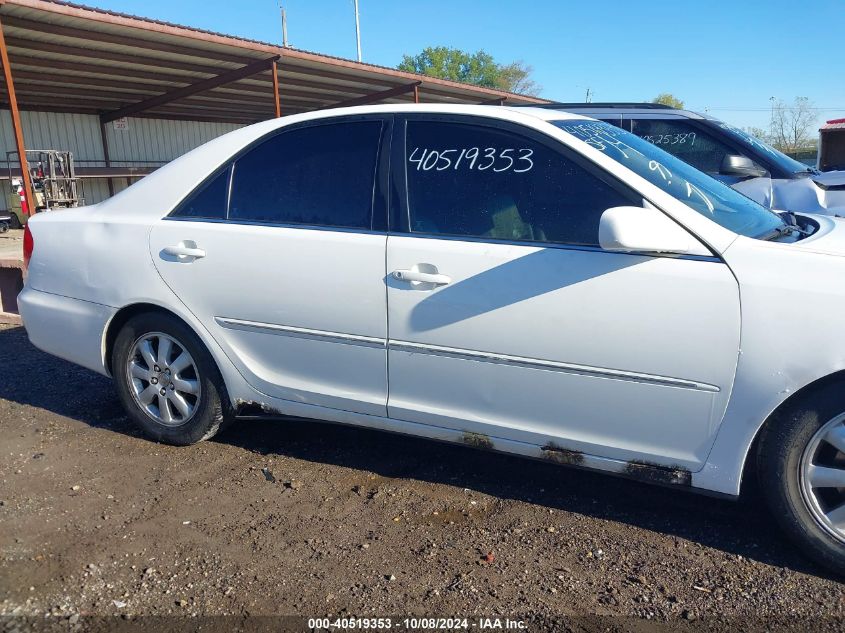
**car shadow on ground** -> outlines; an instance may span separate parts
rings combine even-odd
[[[830,578],[823,570],[806,559],[775,527],[752,482],[738,503],[674,489],[667,489],[609,476],[517,457],[387,433],[298,419],[241,421],[212,441],[233,445],[261,455],[278,455],[372,472],[385,478],[410,479],[470,489],[502,499],[509,499],[626,524],[683,539],[768,564]],[[22,327],[0,329],[0,398],[78,420],[88,425],[136,437],[141,435],[125,416],[109,379],[39,351],[30,344]]]

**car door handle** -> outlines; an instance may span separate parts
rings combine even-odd
[[[195,247],[191,247],[183,245],[179,245],[175,246],[164,247],[163,252],[168,255],[182,258],[183,257],[196,259],[205,257],[206,253],[205,250]]]
[[[430,283],[437,285],[446,285],[451,282],[451,278],[444,274],[423,272],[412,270],[396,270],[391,274],[394,278],[401,281],[412,282]]]

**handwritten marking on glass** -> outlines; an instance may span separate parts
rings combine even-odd
[[[696,186],[691,183],[687,182],[686,183],[687,194],[688,198],[692,198],[693,194],[697,195],[698,197],[702,199],[711,214],[713,214],[715,210],[714,206],[710,199]]]
[[[677,144],[684,145],[688,143],[690,147],[694,146],[696,138],[696,132],[690,132],[688,133],[660,134],[648,135],[640,135],[641,138],[655,145],[675,145]]]
[[[490,170],[496,173],[510,171],[514,173],[524,173],[530,171],[535,166],[532,158],[534,151],[529,148],[505,148],[500,150],[492,147],[482,148],[477,147],[437,150],[425,148],[415,147],[408,158],[408,162],[416,165],[416,171],[443,171],[449,169],[458,170],[463,165],[465,169],[481,171]]]
[[[572,126],[566,129],[577,138],[606,154],[616,153],[624,159],[618,162],[623,163],[628,160],[640,161],[647,159],[642,153],[624,142],[625,132],[600,123],[587,122],[582,124]],[[700,199],[712,215],[716,206],[702,190],[682,178],[675,178],[676,187],[680,186],[681,190],[688,200]],[[670,187],[673,182],[673,174],[668,168],[657,160],[651,159],[648,163],[648,169],[657,174]],[[693,143],[695,134],[690,132],[687,138]]]

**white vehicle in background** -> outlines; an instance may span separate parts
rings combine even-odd
[[[804,215],[780,217],[649,143],[612,125],[552,110],[479,106],[364,106],[292,116],[246,127],[209,142],[99,205],[34,216],[25,240],[30,273],[18,303],[31,341],[39,348],[114,378],[119,396],[131,418],[153,439],[181,445],[209,438],[241,412],[301,416],[452,441],[731,497],[739,495],[745,464],[754,469],[776,518],[810,556],[841,573],[845,572],[845,327],[845,224],[832,217]]]
[[[576,104],[549,104],[541,107],[563,110],[609,122],[639,136],[698,169],[727,184],[766,207],[778,211],[845,216],[845,171],[821,171],[792,158],[745,131],[710,116],[653,103],[580,103]]]

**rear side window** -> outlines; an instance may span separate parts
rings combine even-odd
[[[740,153],[713,135],[687,122],[679,120],[636,119],[632,122],[632,132],[638,136],[700,170],[712,175],[719,175],[723,159],[728,155]]]
[[[496,240],[552,242],[579,245],[598,246],[598,227],[601,214],[608,208],[630,204],[630,200],[610,185],[550,147],[520,135],[490,127],[458,123],[408,121],[407,129],[405,167],[407,176],[409,220],[411,232],[480,237]]]
[[[227,168],[196,190],[183,201],[172,214],[172,216],[211,219],[225,219],[226,217],[230,167]]]
[[[377,157],[382,125],[379,120],[328,124],[291,130],[272,137],[235,160],[228,219],[287,224],[299,224],[366,229],[370,229]]]

